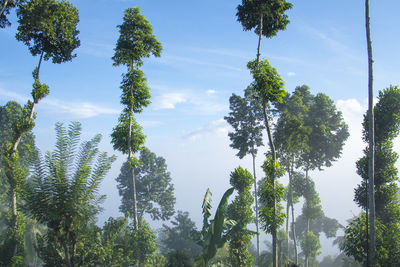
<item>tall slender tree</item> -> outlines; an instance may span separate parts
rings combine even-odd
[[[242,25],[244,30],[247,31],[254,29],[256,34],[259,36],[257,50],[257,62],[259,62],[260,56],[261,40],[263,35],[264,37],[271,38],[277,34],[279,30],[285,30],[288,23],[289,23],[288,16],[284,13],[288,10],[292,8],[292,4],[284,0],[242,0],[242,4],[237,6],[237,19]]]
[[[21,220],[18,224],[18,212],[17,207],[18,195],[24,182],[26,175],[18,164],[19,159],[18,148],[23,135],[34,127],[35,108],[39,101],[49,94],[49,89],[47,85],[41,83],[39,79],[40,67],[43,59],[46,60],[52,59],[52,63],[60,63],[72,60],[76,55],[72,52],[81,44],[77,36],[79,32],[76,28],[79,19],[78,10],[68,2],[64,1],[50,0],[32,0],[21,5],[17,11],[18,21],[19,25],[17,31],[16,38],[28,46],[31,53],[34,56],[40,55],[38,66],[34,70],[32,74],[34,79],[32,94],[33,101],[28,101],[23,109],[22,116],[12,125],[13,133],[13,139],[8,144],[3,157],[3,166],[5,167],[7,179],[10,186],[12,219],[10,226],[13,230],[13,238],[15,245],[13,255],[21,255],[23,250],[23,245],[19,244],[17,235],[22,232],[18,230],[18,225],[23,223]]]
[[[275,36],[279,30],[284,30],[289,22],[288,17],[285,12],[291,8],[292,4],[284,0],[242,0],[242,2],[237,8],[237,14],[236,12],[237,19],[242,25],[244,30],[248,31],[254,29],[256,34],[259,36],[258,41],[256,59],[254,69],[259,66],[260,56],[261,40],[263,35],[268,38]],[[273,266],[278,267],[278,255],[276,243],[276,232],[273,236]],[[269,130],[269,127],[266,120],[265,120],[268,136],[273,157],[274,159],[275,149],[272,140],[272,136]],[[266,109],[264,105],[263,108],[264,114]],[[267,118],[265,113],[264,115],[265,119]]]
[[[334,103],[327,95],[320,93],[316,95],[311,94],[308,86],[305,85],[296,87],[292,95],[288,95],[282,103],[274,104],[277,110],[278,118],[277,125],[275,129],[274,135],[280,162],[287,172],[289,176],[288,195],[288,204],[291,202],[293,189],[292,183],[293,175],[297,168],[303,168],[307,182],[310,185],[309,171],[317,169],[321,170],[324,167],[330,167],[340,156],[345,142],[349,135],[347,125],[343,120],[341,112],[338,111]]]
[[[374,142],[375,142],[374,129],[374,124],[373,95],[373,67],[372,46],[370,28],[369,4],[369,0],[365,0],[365,13],[366,35],[367,44],[368,64],[368,95],[369,127],[368,131],[369,135],[369,149],[368,186],[369,211],[370,237],[370,241],[368,255],[369,259],[367,265],[373,267],[375,260],[375,246],[376,248],[375,239],[375,207],[374,184],[374,179],[375,171],[374,167],[375,163]]]
[[[374,187],[376,196],[374,206],[376,207],[377,237],[378,233],[384,237],[383,241],[376,242],[376,252],[375,265],[390,266],[396,266],[400,259],[398,251],[400,251],[400,243],[386,238],[395,237],[399,228],[400,214],[400,208],[397,196],[399,190],[398,183],[399,179],[396,164],[398,157],[397,153],[393,151],[393,139],[400,133],[400,88],[391,86],[379,93],[378,100],[374,108],[374,117],[375,121],[374,134],[375,140],[374,144],[375,156],[374,167],[375,171],[374,180]],[[358,218],[354,219],[354,223],[346,228],[345,245],[341,248],[349,255],[353,255],[356,259],[360,260],[365,264],[370,264],[371,258],[368,257],[370,250],[363,247],[358,253],[353,248],[358,246],[355,242],[366,244],[368,240],[366,235],[360,236],[354,226],[363,223],[363,228],[365,231],[373,226],[366,226],[366,221],[360,221],[361,218],[366,219],[364,214]],[[362,180],[355,190],[355,202],[361,207],[365,209],[369,206],[368,185],[369,177],[369,159],[370,153],[368,145],[364,151],[365,155],[356,163],[357,169],[357,173],[361,176]],[[369,143],[369,112],[364,116],[363,129],[363,138],[366,143]],[[389,261],[382,256],[386,250],[391,256]]]
[[[119,124],[114,129],[112,135],[112,141],[114,148],[128,155],[128,162],[131,169],[133,198],[134,223],[136,231],[138,228],[138,217],[136,193],[135,167],[138,163],[136,158],[134,158],[134,154],[143,147],[144,137],[139,126],[134,119],[134,113],[140,113],[149,103],[150,93],[143,73],[139,68],[143,63],[143,58],[153,55],[159,58],[162,48],[161,44],[152,33],[152,27],[141,13],[139,7],[126,9],[123,19],[123,23],[118,26],[120,33],[116,46],[113,58],[114,66],[125,65],[129,71],[124,76],[121,85],[122,93],[121,102],[124,106],[124,110],[121,115]]]
[[[269,120],[268,115],[268,107],[270,103],[281,102],[286,94],[285,90],[283,88],[284,83],[275,68],[272,67],[266,59],[258,63],[256,59],[248,63],[248,67],[252,75],[254,80],[251,85],[253,93],[252,95],[258,103],[262,106],[264,121],[267,132],[272,162],[271,179],[272,186],[275,190],[277,160],[275,147]],[[271,233],[273,240],[273,257],[274,267],[278,265],[277,238],[277,229],[273,228]],[[276,209],[276,202],[275,193],[273,193],[273,216],[277,216]]]
[[[295,219],[293,215],[294,211],[294,205],[298,200],[301,195],[299,195],[293,185],[293,180],[295,179],[299,180],[299,173],[296,172],[296,168],[298,167],[301,155],[307,148],[307,142],[311,129],[305,123],[311,100],[311,97],[307,86],[303,85],[296,88],[292,95],[287,95],[282,104],[278,103],[275,106],[278,112],[278,118],[276,126],[274,130],[274,138],[278,155],[279,162],[288,175],[289,180],[287,188],[286,225],[286,232],[289,233],[289,224],[290,214],[289,210],[291,207],[292,213],[292,230],[295,252],[295,262],[298,263],[297,242],[294,229],[295,225]],[[289,244],[286,245],[287,249],[290,248]],[[289,243],[289,239],[288,237],[287,243]],[[286,255],[290,255],[289,251]]]
[[[257,188],[257,183],[255,163],[256,156],[258,151],[258,147],[263,145],[262,138],[262,132],[264,128],[262,124],[263,118],[263,112],[256,106],[256,102],[251,100],[250,96],[241,97],[235,94],[234,94],[229,98],[231,112],[224,119],[233,127],[234,132],[227,133],[232,143],[230,145],[231,147],[239,150],[236,155],[241,159],[249,153],[252,157],[253,166],[255,213],[255,221],[257,236],[257,255],[256,262],[260,254],[259,235],[258,205]]]

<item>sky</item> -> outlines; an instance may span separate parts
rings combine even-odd
[[[238,0],[169,1],[153,0],[72,0],[72,4],[79,10],[80,20],[78,26],[81,45],[76,51],[77,57],[70,62],[60,64],[42,63],[40,81],[50,86],[50,93],[37,107],[37,117],[34,132],[38,148],[43,152],[53,149],[55,141],[54,124],[60,122],[81,121],[83,130],[82,139],[87,140],[100,132],[103,136],[101,150],[117,155],[118,159],[102,183],[100,192],[107,195],[99,221],[103,222],[110,216],[120,216],[118,209],[120,201],[115,180],[125,156],[113,150],[110,141],[110,135],[121,111],[119,84],[125,67],[113,67],[111,58],[119,35],[117,25],[121,24],[124,10],[138,5],[142,13],[152,24],[154,34],[164,47],[161,57],[145,59],[143,67],[152,96],[152,103],[137,117],[146,135],[146,146],[158,155],[165,158],[175,186],[176,210],[189,211],[191,218],[201,227],[201,202],[208,187],[212,192],[215,207],[223,193],[229,186],[229,175],[238,165],[251,169],[251,157],[238,160],[226,134],[232,130],[223,118],[229,113],[229,98],[233,93],[241,95],[252,79],[245,65],[256,56],[257,36],[252,31],[245,32],[235,16]],[[364,12],[364,1],[332,0],[310,0],[306,1],[293,1],[293,8],[287,13],[291,22],[285,31],[270,39],[264,38],[261,45],[261,57],[269,60],[285,82],[285,89],[290,93],[299,85],[307,84],[313,94],[324,93],[334,100],[349,127],[350,136],[344,147],[342,157],[330,168],[311,174],[321,198],[323,208],[327,216],[338,219],[342,224],[360,211],[353,201],[354,189],[360,181],[355,169],[355,164],[365,146],[361,139],[361,119],[367,108],[367,61]],[[400,1],[388,0],[384,2],[371,1],[371,29],[374,64],[374,94],[390,85],[399,85],[400,54],[396,53],[400,40],[397,31],[400,27],[400,22],[397,18]],[[15,39],[18,24],[14,14],[10,14],[11,27],[0,30],[0,106],[13,99],[23,104],[30,98],[32,79],[31,73],[39,61],[39,57],[32,57],[27,47]],[[257,167],[262,165],[262,155],[268,150],[265,146],[259,153]],[[258,167],[257,174],[260,178],[263,172]],[[161,222],[155,222],[153,227],[160,227]],[[301,206],[297,206],[297,215],[301,211]],[[324,245],[324,251],[332,251]]]

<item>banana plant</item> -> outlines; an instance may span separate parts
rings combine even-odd
[[[221,200],[215,213],[214,219],[210,220],[209,219],[211,216],[211,199],[212,193],[208,188],[203,200],[202,208],[203,218],[203,227],[201,232],[194,233],[193,239],[195,239],[196,243],[200,245],[203,249],[202,253],[197,260],[200,266],[206,267],[211,259],[216,255],[217,249],[222,247],[226,243],[230,236],[230,235],[237,222],[226,217],[227,213],[228,200],[230,196],[233,192],[235,188],[229,188],[224,194]]]

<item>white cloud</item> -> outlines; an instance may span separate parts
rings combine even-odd
[[[17,93],[5,90],[4,90],[0,88],[0,99],[1,99],[5,98],[7,101],[10,100],[14,100],[20,102],[26,102],[29,98],[25,96],[21,95]]]
[[[345,117],[357,115],[357,116],[361,115],[366,111],[366,107],[362,106],[360,102],[357,101],[359,100],[353,99],[349,99],[345,100],[338,100],[337,102],[337,106],[340,111],[342,111],[342,112]]]
[[[106,114],[117,114],[120,112],[119,110],[102,106],[87,102],[67,102],[61,101],[57,99],[51,98],[46,98],[39,102],[38,108],[42,108],[47,109],[54,113],[60,113],[74,117],[79,118],[87,118],[101,115]],[[0,88],[0,99],[5,98],[8,100],[14,100],[20,102],[22,105],[30,99],[17,93],[4,90]]]
[[[294,76],[297,74],[294,72],[289,72],[288,71],[287,76]]]
[[[228,128],[229,126],[225,120],[223,119],[217,119],[219,120],[212,121],[206,125],[202,127],[183,136],[184,139],[188,139],[193,141],[197,140],[202,137],[207,135],[214,134],[221,136],[222,135],[226,136],[228,132]]]
[[[154,107],[154,109],[158,110],[159,109],[173,109],[175,108],[177,104],[187,102],[187,98],[184,94],[180,93],[167,93],[156,97],[153,103]]]
[[[56,112],[60,112],[74,117],[81,118],[88,118],[101,115],[111,115],[120,113],[120,111],[116,109],[110,108],[105,107],[90,103],[86,102],[70,102],[66,103],[56,99],[44,99],[41,103],[45,104],[47,107]]]
[[[211,90],[207,90],[206,93],[208,95],[212,95],[216,94],[216,90],[215,90],[209,89]]]

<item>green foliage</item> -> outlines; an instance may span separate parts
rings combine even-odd
[[[171,251],[186,251],[191,258],[197,257],[201,251],[201,247],[194,242],[192,238],[192,233],[197,231],[195,224],[189,217],[189,213],[187,212],[178,211],[176,216],[174,218],[175,220],[171,221],[172,227],[163,224],[159,237],[159,240],[161,244],[161,248],[160,249],[163,254],[167,254]]]
[[[376,221],[376,243],[375,254],[377,266],[398,266],[400,263],[400,223],[395,223],[388,225],[383,225],[381,221],[377,218]],[[354,257],[357,261],[364,264],[366,263],[368,247],[366,237],[366,220],[365,215],[363,212],[360,216],[353,218],[345,229],[345,234],[343,243],[339,247],[346,255]]]
[[[217,254],[217,249],[222,247],[228,240],[230,236],[231,231],[236,222],[231,220],[227,219],[227,212],[228,200],[229,196],[234,192],[234,188],[229,188],[224,194],[221,200],[215,213],[214,219],[209,221],[209,217],[211,216],[211,193],[209,189],[207,190],[203,200],[202,208],[203,210],[203,227],[201,232],[194,233],[193,236],[194,240],[204,249],[197,261],[200,266],[207,266],[208,262]]]
[[[306,256],[306,259],[314,259],[321,253],[320,248],[321,250],[321,246],[319,240],[319,239],[312,231],[308,232],[307,233],[300,243],[303,254]]]
[[[303,86],[296,87],[295,91],[291,94],[287,95],[282,103],[277,103],[275,104],[279,117],[273,134],[277,151],[279,157],[279,161],[286,171],[293,175],[293,168],[298,166],[302,154],[308,152],[308,141],[312,128],[306,124],[308,113],[313,97],[311,95],[307,86],[303,84]]]
[[[398,186],[398,171],[396,167],[396,163],[399,155],[393,151],[393,140],[398,134],[400,130],[400,88],[391,85],[390,87],[380,92],[378,97],[378,101],[374,108],[375,124],[375,188],[375,203],[376,215],[384,225],[400,220],[400,209],[397,198]],[[365,208],[367,203],[366,198],[366,193],[365,188],[368,177],[368,155],[369,151],[367,147],[364,151],[364,156],[356,163],[357,169],[357,173],[362,177],[363,181],[355,190],[355,202],[361,207]],[[364,128],[363,133],[364,137],[364,141],[368,142],[368,119],[365,114],[363,124]]]
[[[8,226],[4,233],[3,232],[1,237],[0,256],[0,266],[24,267],[24,235],[26,227],[24,215],[20,212],[17,212],[16,219],[10,210],[6,215],[3,215],[5,220],[5,224]],[[13,227],[14,223],[15,219],[17,227]],[[15,248],[18,251],[15,255]]]
[[[96,225],[92,224],[86,228],[85,232],[81,236],[77,245],[76,266],[93,266],[96,264],[102,266],[119,266],[125,264],[123,256],[123,250],[116,241],[124,227],[126,227],[127,221],[127,217],[115,219],[111,217],[105,222],[102,229]]]
[[[258,193],[260,200],[261,209],[260,210],[260,220],[264,229],[268,233],[272,233],[278,229],[283,223],[286,215],[283,211],[283,207],[280,203],[284,198],[286,190],[284,186],[277,181],[272,178],[273,170],[275,170],[276,179],[284,175],[284,171],[277,162],[273,162],[272,158],[269,156],[262,166],[266,176],[260,181],[259,191]],[[275,198],[276,202],[273,202]]]
[[[193,265],[192,261],[190,257],[185,250],[177,250],[169,253],[168,254],[168,265],[167,263],[166,267],[192,267]]]
[[[262,24],[262,33],[265,37],[270,38],[276,35],[279,30],[284,30],[289,22],[288,17],[284,12],[292,7],[292,4],[287,2],[284,0],[242,0],[242,4],[237,6],[237,19],[242,25],[244,30],[248,31],[254,29],[258,35],[260,31],[260,16],[263,15]]]
[[[283,89],[284,83],[276,69],[271,66],[267,60],[263,60],[258,63],[254,60],[249,62],[247,66],[250,71],[252,75],[254,80],[251,85],[252,90],[254,90],[256,99],[261,103],[276,102],[282,102],[287,92]]]
[[[75,260],[75,252],[79,237],[85,230],[85,226],[94,219],[99,210],[99,204],[105,196],[98,196],[98,190],[100,183],[110,168],[116,156],[108,157],[106,153],[99,153],[98,148],[101,136],[97,135],[91,140],[83,143],[79,146],[81,126],[78,122],[72,122],[67,130],[61,123],[56,123],[56,149],[52,152],[47,152],[44,159],[39,158],[35,164],[31,180],[27,186],[24,195],[26,212],[33,218],[47,226],[48,230],[45,236],[41,239],[42,259],[48,266],[53,264],[63,262],[74,265]],[[58,251],[63,250],[63,257]]]
[[[232,229],[229,245],[230,263],[231,261],[232,266],[252,266],[254,260],[248,248],[253,234],[247,230],[247,225],[253,221],[252,211],[251,206],[254,201],[254,199],[251,193],[251,187],[254,181],[254,180],[250,172],[238,166],[230,175],[230,183],[238,193],[238,194],[228,207],[228,212],[227,214],[229,218],[236,221],[236,226]]]
[[[6,0],[0,0],[0,9],[1,11],[3,7],[4,9],[5,10],[1,13],[0,14],[0,28],[4,28],[8,26],[11,26],[11,24],[7,17],[12,9],[18,7],[23,3],[26,1],[24,0],[8,0],[6,3]]]
[[[18,27],[18,32],[16,36],[17,40],[21,41],[28,46],[31,53],[34,56],[43,54],[43,58],[46,60],[52,59],[52,63],[60,63],[71,60],[76,56],[72,51],[81,45],[78,36],[79,32],[76,28],[79,18],[78,10],[65,0],[60,1],[56,0],[31,0],[21,5],[17,12],[19,26]]]
[[[333,101],[326,95],[322,93],[318,93],[313,99],[312,103],[309,108],[308,115],[305,123],[312,129],[308,137],[308,151],[304,152],[302,156],[302,165],[306,171],[309,170],[313,170],[317,168],[321,170],[323,166],[330,167],[333,161],[337,160],[341,154],[344,142],[349,136],[347,124],[343,120],[341,112],[337,110]]]
[[[31,93],[32,96],[34,101],[36,104],[42,99],[49,94],[49,89],[48,85],[40,83],[39,80],[38,78],[37,80],[37,75],[33,74],[34,80],[33,89]]]
[[[144,266],[147,267],[166,267],[168,263],[168,260],[161,254],[154,254],[147,262]]]
[[[146,221],[141,220],[138,226],[138,231],[135,230],[135,226],[131,224],[123,229],[117,240],[118,245],[123,251],[123,256],[127,265],[129,266],[139,264],[145,264],[153,260],[153,254],[157,251],[156,236]]]
[[[263,117],[262,116],[262,111],[256,107],[254,101],[252,101],[247,97],[243,98],[233,93],[229,100],[230,104],[230,115],[223,118],[234,128],[234,132],[227,133],[232,143],[229,145],[233,148],[239,150],[237,154],[238,158],[242,158],[248,154],[257,155],[257,147],[258,147],[263,145],[262,138],[262,130],[265,128],[262,124]]]
[[[131,119],[131,134],[134,138],[131,138],[130,149],[131,147],[133,153],[140,151],[144,146],[145,136],[142,132],[142,128],[136,121],[134,117],[129,115],[129,113],[122,113],[119,119],[119,123],[113,130],[111,137],[112,138],[111,142],[114,149],[120,151],[125,154],[129,154],[129,148],[128,144],[130,119]]]
[[[115,67],[122,64],[130,67],[132,63],[139,66],[143,64],[142,60],[143,57],[148,57],[152,54],[157,57],[159,57],[162,50],[162,46],[152,33],[152,25],[146,20],[144,16],[140,14],[140,9],[137,7],[126,9],[123,19],[123,23],[118,26],[120,34],[120,36],[117,42],[113,59]]]
[[[380,92],[378,97],[378,101],[374,108],[375,128],[375,177],[374,181],[375,197],[376,225],[376,247],[375,251],[376,259],[376,263],[381,266],[398,266],[400,261],[398,256],[400,251],[399,234],[400,207],[397,196],[399,191],[398,184],[398,172],[396,165],[398,157],[397,153],[393,151],[393,140],[398,134],[400,130],[400,88],[391,85],[390,87]],[[345,239],[341,248],[346,254],[354,257],[357,261],[362,262],[365,260],[365,246],[361,246],[366,242],[366,231],[365,220],[360,217],[352,220],[345,230]],[[364,156],[356,162],[357,172],[363,179],[361,183],[355,190],[355,202],[361,207],[365,209],[367,205],[366,188],[366,183],[368,179],[369,148],[364,149]],[[368,132],[368,118],[365,114],[363,125],[363,139],[367,142],[369,137]]]
[[[302,213],[307,220],[310,221],[323,216],[321,201],[318,194],[315,189],[315,186],[313,181],[309,179],[306,179],[306,190],[304,194],[305,201],[302,209]]]
[[[337,110],[335,104],[329,97],[324,94],[320,93],[315,96],[310,93],[308,86],[298,86],[292,94],[287,96],[283,102],[275,104],[279,116],[274,135],[277,151],[280,161],[287,171],[291,167],[301,167],[306,171],[317,169],[321,170],[323,166],[330,167],[334,161],[340,157],[345,140],[349,137],[348,127],[343,120],[341,112]]]
[[[125,112],[129,112],[132,105],[132,113],[138,113],[142,112],[143,108],[148,106],[150,97],[149,87],[147,85],[146,79],[143,71],[137,68],[132,70],[125,75],[124,73],[120,88],[122,89],[121,102],[125,107]]]
[[[137,204],[139,216],[139,220],[146,213],[150,215],[153,220],[168,220],[174,213],[174,207],[175,203],[174,190],[170,174],[167,170],[167,166],[164,158],[158,156],[145,147],[140,153],[140,165],[136,165],[135,169]],[[129,165],[125,163],[121,168],[121,173],[117,178],[119,194],[122,198],[122,202],[119,209],[124,213],[128,211],[133,215],[133,202],[132,179]]]

